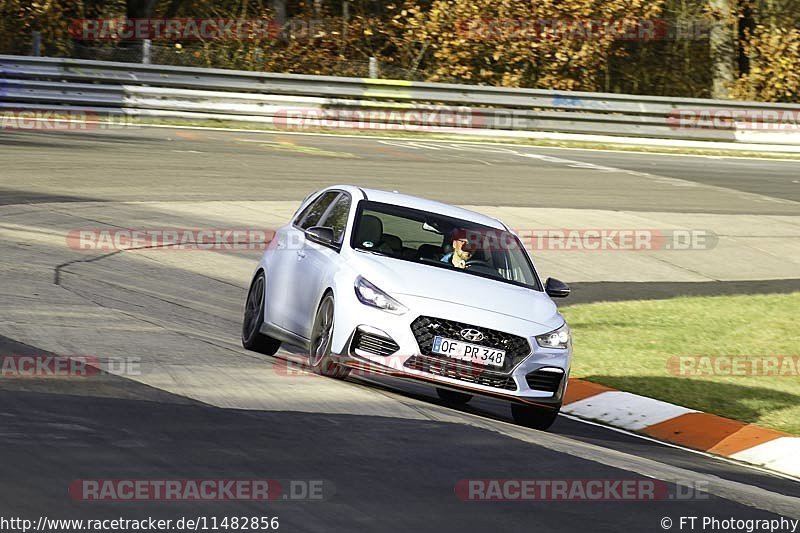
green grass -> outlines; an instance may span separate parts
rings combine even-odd
[[[789,376],[715,376],[705,375],[688,377],[669,367],[670,358],[677,356],[727,356],[738,355],[761,356],[800,356],[800,292],[789,294],[706,297],[684,297],[666,300],[605,302],[564,307],[562,311],[573,331],[574,353],[572,376],[703,411],[800,435],[800,376],[796,373]]]

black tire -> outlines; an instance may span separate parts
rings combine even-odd
[[[436,392],[441,400],[446,403],[454,406],[467,404],[473,397],[473,395],[466,393],[451,390],[437,387]]]
[[[540,430],[547,430],[555,421],[560,409],[560,405],[553,408],[535,406],[516,403],[511,403],[511,409],[513,420],[518,424],[527,427]]]
[[[281,341],[260,333],[260,328],[263,321],[264,313],[264,288],[265,278],[262,270],[251,283],[246,302],[242,330],[242,344],[245,349],[268,355],[274,355],[280,347]]]
[[[349,374],[351,369],[339,364],[332,358],[330,350],[334,329],[334,299],[332,294],[328,293],[323,297],[316,314],[312,331],[309,355],[309,366],[321,375],[338,379],[345,379]]]

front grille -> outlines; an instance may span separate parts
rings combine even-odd
[[[392,339],[364,332],[359,329],[354,335],[352,346],[355,349],[381,356],[388,356],[393,354],[399,350],[399,346]]]
[[[528,385],[531,389],[541,391],[555,393],[557,392],[563,379],[564,373],[560,371],[547,371],[542,369],[527,374],[525,378]]]
[[[411,328],[422,354],[437,359],[449,362],[453,359],[432,352],[433,338],[439,336],[459,340],[464,340],[460,335],[461,329],[475,329],[481,332],[485,337],[479,342],[465,341],[474,344],[499,349],[506,350],[506,357],[502,368],[491,368],[497,372],[508,373],[532,352],[529,342],[523,337],[495,330],[449,320],[424,316],[420,316],[412,322]],[[474,364],[478,368],[488,368],[484,365]]]
[[[488,371],[476,365],[471,367],[467,364],[461,364],[451,359],[444,361],[438,358],[423,356],[413,356],[406,361],[405,366],[412,369],[463,381],[506,390],[517,390],[516,384],[512,377],[506,374]]]

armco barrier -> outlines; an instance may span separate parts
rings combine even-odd
[[[0,109],[83,111],[91,114],[194,119],[217,119],[250,122],[286,127],[292,125],[292,116],[325,118],[321,125],[334,127],[383,126],[396,129],[462,130],[467,129],[588,134],[633,137],[800,145],[800,105],[527,89],[520,89],[390,80],[283,74],[67,59],[0,55]]]

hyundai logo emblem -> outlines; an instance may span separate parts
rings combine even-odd
[[[478,342],[484,339],[484,335],[479,331],[475,329],[468,328],[460,330],[460,336],[464,339],[468,341],[474,342]]]

